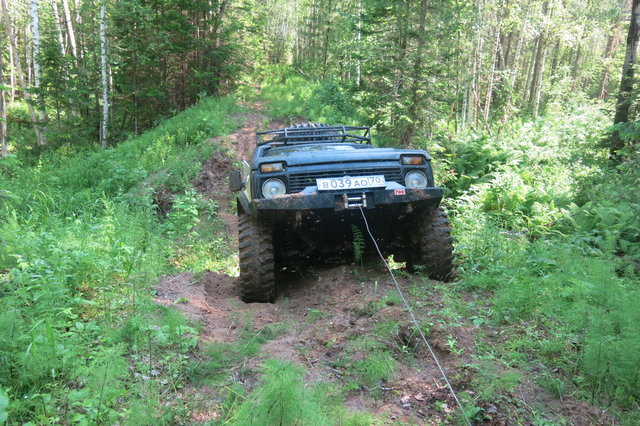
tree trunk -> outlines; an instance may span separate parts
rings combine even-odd
[[[357,56],[356,63],[356,87],[360,87],[361,81],[361,37],[362,33],[361,28],[362,23],[361,20],[362,8],[362,4],[361,0],[358,0],[357,21],[357,33],[356,37],[357,45],[356,52]]]
[[[522,26],[518,40],[514,57],[511,76],[510,83],[510,89],[513,90],[516,80],[518,72],[521,53],[525,34],[528,21],[528,11],[523,20]]]
[[[547,55],[546,42],[545,40],[541,40],[541,44],[543,44],[542,55],[540,59],[539,70],[535,79],[534,84],[535,92],[533,92],[532,103],[532,114],[534,117],[538,117],[542,94],[542,89],[544,77],[546,60]],[[536,63],[538,60],[536,57]]]
[[[4,83],[4,69],[3,56],[4,55],[0,54],[0,138],[1,154],[2,158],[6,158],[8,154],[7,135],[7,122],[6,105],[6,101]],[[0,7],[1,10],[1,4]]]
[[[68,0],[62,0],[64,17],[65,24],[69,40],[69,44],[71,49],[71,55],[75,58],[77,58],[77,47],[76,43],[75,34],[71,17],[71,14],[68,2]]]
[[[483,114],[483,118],[484,124],[488,126],[488,124],[490,109],[493,92],[495,73],[500,47],[500,31],[501,33],[500,23],[498,19],[496,19],[496,36],[495,40],[493,56],[491,64],[491,69],[489,77],[489,81],[486,96],[484,110]]]
[[[59,10],[58,9],[57,0],[52,0],[51,5],[53,13],[54,23],[58,41],[61,57],[64,58],[66,49],[65,50],[64,40],[61,27]]]
[[[33,63],[35,87],[38,93],[38,125],[41,126],[40,138],[38,139],[38,143],[41,147],[47,144],[46,133],[46,124],[48,120],[45,107],[44,96],[40,89],[41,72],[40,57],[40,44],[39,19],[38,0],[31,0],[31,15],[32,23],[33,45]]]
[[[611,78],[610,59],[614,57],[617,50],[617,48],[622,32],[622,20],[619,20],[614,27],[613,33],[609,36],[603,59],[605,63],[600,83],[597,98],[603,100],[607,97]]]
[[[545,16],[545,21],[543,32],[539,35],[535,59],[535,64],[534,66],[529,97],[529,105],[533,116],[537,118],[539,109],[543,84],[547,51],[548,28],[552,17],[553,9],[552,1],[544,4],[543,8],[543,12]]]
[[[228,2],[228,0],[222,0],[219,5],[218,9],[216,12],[216,17],[213,32],[215,39],[215,47],[220,49],[221,43],[221,38],[219,33],[220,29],[224,16]]]
[[[556,73],[559,63],[561,55],[561,41],[557,39],[554,49],[553,58],[550,71],[550,77],[554,77]]]
[[[10,103],[14,103],[15,99],[16,85],[16,80],[14,62],[13,54],[13,50],[11,47],[11,42],[9,39],[9,47],[8,51],[9,57],[9,73],[10,97]],[[3,3],[0,0],[0,22],[3,22],[4,12],[3,13],[4,8]],[[7,10],[6,13],[9,14],[9,10]],[[9,31],[7,28],[7,34]]]
[[[614,124],[625,123],[629,121],[629,112],[632,99],[631,95],[633,90],[633,85],[635,73],[634,69],[637,59],[637,54],[638,44],[640,37],[640,0],[633,0],[632,9],[632,14],[628,32],[626,50],[621,79],[614,120]],[[624,140],[620,137],[619,131],[615,130],[611,133],[610,142],[610,157],[614,163],[621,161],[619,151],[624,148]]]
[[[527,68],[527,72],[524,83],[524,88],[522,96],[522,100],[521,105],[524,106],[528,103],[529,99],[529,95],[531,87],[531,83],[533,74],[533,70],[535,63],[535,56],[537,49],[537,44],[534,44],[529,55],[529,60],[526,67]]]
[[[29,25],[26,25],[24,29],[24,42],[25,60],[26,78],[27,86],[33,86],[33,75],[32,49],[30,49],[30,45],[29,40],[30,40]],[[20,44],[18,40],[17,42],[18,46]]]
[[[325,20],[325,30],[323,46],[323,66],[322,77],[324,78],[327,72],[328,58],[330,39],[331,27],[332,29],[331,20],[332,4],[331,0],[329,0],[326,12]]]
[[[103,103],[102,124],[100,137],[101,141],[101,146],[105,149],[108,145],[108,122],[109,114],[107,68],[106,22],[106,0],[102,0],[100,8],[100,32],[101,64],[102,88],[102,99]]]
[[[514,31],[510,30],[506,38],[504,36],[502,39],[500,55],[501,60],[499,63],[499,69],[503,70],[509,67],[509,62],[511,58],[511,54],[513,39]]]
[[[403,141],[405,146],[411,146],[413,137],[419,117],[419,111],[422,105],[421,97],[419,93],[422,83],[422,69],[423,53],[425,41],[425,33],[427,6],[427,0],[421,0],[420,5],[419,19],[417,37],[417,44],[414,64],[413,69],[411,93],[412,99],[408,113],[410,122],[405,131]]]
[[[542,76],[544,72],[544,64],[546,57],[546,42],[544,34],[541,34],[538,38],[534,60],[534,64],[533,69],[529,94],[529,107],[534,117],[538,116],[537,115],[539,96],[541,90],[542,80]]]
[[[295,33],[294,44],[295,48],[294,64],[296,68],[301,68],[300,57],[300,34],[299,11],[299,0],[295,0],[294,8],[295,24]]]
[[[11,43],[10,41],[9,53],[9,57],[10,79],[11,93],[10,102],[12,105],[15,101],[16,86],[16,79],[14,61],[14,51],[11,47]],[[0,20],[4,15],[0,9]],[[9,31],[7,28],[7,34]]]
[[[7,0],[2,0],[4,14],[3,16],[10,43],[10,48],[13,52],[14,64],[18,81],[22,90],[24,98],[25,98],[36,136],[36,140],[40,141],[40,129],[37,123],[37,117],[32,105],[31,98],[22,68],[17,45],[16,36],[9,16],[9,12],[7,4]]]

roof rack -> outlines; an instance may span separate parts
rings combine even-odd
[[[370,131],[370,127],[346,126],[321,126],[313,127],[290,127],[256,133],[256,144],[259,146],[267,144],[274,145],[308,144],[315,143],[360,143],[371,144]]]

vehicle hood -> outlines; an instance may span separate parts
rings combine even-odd
[[[415,150],[388,148],[378,148],[367,145],[353,146],[350,144],[341,146],[337,144],[330,146],[318,144],[310,144],[301,146],[273,148],[266,152],[265,155],[254,159],[253,167],[257,167],[259,164],[283,161],[289,166],[310,165],[336,163],[341,163],[377,161],[399,161],[401,155],[422,154],[429,160],[431,159],[428,153],[422,150]]]

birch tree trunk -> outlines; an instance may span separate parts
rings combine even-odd
[[[108,122],[109,114],[108,91],[107,66],[107,56],[106,33],[106,0],[102,0],[100,8],[100,31],[101,61],[102,89],[102,93],[103,109],[102,113],[101,140],[101,146],[105,149],[108,145]]]
[[[32,23],[33,45],[33,55],[34,85],[38,92],[38,123],[37,125],[41,127],[40,136],[38,139],[38,144],[42,146],[47,145],[46,132],[46,124],[48,120],[45,107],[44,97],[40,90],[41,69],[40,62],[40,38],[39,27],[38,0],[31,0],[31,15]]]
[[[16,72],[16,76],[18,80],[28,107],[29,112],[36,136],[36,141],[40,140],[40,130],[37,124],[37,119],[31,100],[31,95],[30,95],[23,71],[18,51],[16,36],[14,29],[12,25],[7,4],[7,0],[1,0],[3,7],[3,18],[10,42],[10,48],[13,54],[14,64]]]
[[[10,99],[10,103],[14,103],[15,99],[16,79],[14,61],[13,55],[14,51],[10,46],[9,49],[9,59],[10,77],[11,95]],[[0,15],[4,15],[3,14],[0,10]],[[2,17],[0,16],[0,20]]]
[[[66,47],[64,41],[64,37],[61,24],[61,19],[58,8],[57,0],[52,0],[51,4],[54,16],[54,22],[58,40],[62,63],[61,70],[65,87],[64,88],[65,90],[69,90],[69,72],[68,65],[66,61]],[[71,115],[75,118],[79,117],[78,108],[77,110],[76,102],[70,97],[69,103],[71,107]]]
[[[361,79],[361,58],[360,60],[361,52],[361,27],[362,23],[361,20],[362,8],[362,4],[361,0],[358,0],[357,21],[357,33],[356,38],[357,44],[356,55],[357,53],[356,66],[356,87],[360,87]]]
[[[491,63],[491,69],[489,77],[489,81],[486,96],[484,109],[483,116],[484,123],[488,124],[491,102],[493,94],[494,83],[495,77],[495,72],[498,59],[498,55],[500,48],[500,35],[501,27],[499,21],[496,16],[496,35],[494,47],[493,57]]]
[[[77,48],[74,29],[71,17],[71,14],[68,2],[68,0],[62,0],[64,17],[65,25],[69,39],[69,43],[71,51],[71,55],[75,58],[77,58]]]
[[[11,47],[11,41],[9,40],[10,45],[8,51],[9,49],[9,73],[10,71],[9,80],[9,84],[11,89],[10,98],[10,104],[14,103],[15,99],[16,80],[14,63],[13,54],[13,50]],[[2,1],[0,1],[0,21],[3,21],[4,13],[4,6]],[[7,34],[9,33],[9,29],[7,27]],[[9,14],[9,12],[7,9],[6,13]]]
[[[0,138],[1,154],[2,158],[6,158],[8,154],[7,137],[7,122],[6,105],[6,101],[4,83],[4,69],[3,56],[4,55],[0,54]],[[2,8],[0,4],[0,9]]]
[[[33,81],[32,51],[29,41],[31,37],[29,32],[30,26],[26,25],[24,29],[24,42],[25,60],[26,80],[27,86],[33,86]],[[21,44],[16,39],[17,45]]]
[[[57,0],[52,0],[51,5],[54,17],[54,23],[58,41],[61,57],[64,58],[66,49],[65,50],[64,40],[61,27],[60,16],[57,3]]]
[[[547,53],[548,32],[553,13],[553,0],[551,0],[543,5],[543,10],[544,22],[542,31],[538,37],[535,53],[534,63],[529,96],[529,106],[534,117],[538,116],[539,109],[540,105]]]

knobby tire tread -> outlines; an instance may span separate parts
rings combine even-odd
[[[240,287],[241,299],[247,303],[260,302],[271,302],[275,297],[275,279],[273,246],[271,229],[263,224],[259,223],[247,214],[239,214],[238,219],[238,235],[240,270]]]
[[[418,265],[426,266],[426,272],[430,278],[443,281],[447,281],[453,278],[453,239],[451,235],[451,225],[446,212],[439,207],[426,214],[417,218],[418,231],[417,236],[415,255],[410,265],[412,268]]]

